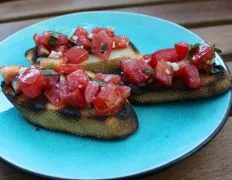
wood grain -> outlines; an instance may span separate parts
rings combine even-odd
[[[59,0],[48,0],[41,2],[41,0],[35,0],[31,1],[27,0],[22,0],[20,1],[8,2],[0,4],[0,10],[1,14],[0,18],[0,22],[6,22],[23,19],[28,19],[37,17],[41,17],[54,15],[58,15],[67,13],[84,11],[91,10],[100,10],[118,8],[120,7],[139,6],[151,4],[160,4],[178,2],[182,2],[185,0],[132,0],[134,1],[128,0],[119,0],[115,1],[105,0],[91,0],[91,3],[85,0],[77,0],[79,1],[71,0],[65,0],[67,1]],[[186,1],[192,1],[188,0]]]
[[[189,28],[192,27],[199,27],[204,26],[224,24],[231,23],[232,21],[232,1],[224,0],[215,0],[213,1],[192,2],[178,3],[169,4],[155,5],[145,6],[138,8],[134,7],[126,8],[122,8],[119,10],[123,11],[136,12],[150,15],[159,17],[170,20]]]

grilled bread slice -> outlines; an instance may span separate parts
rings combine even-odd
[[[127,102],[123,107],[120,112],[116,115],[111,117],[100,117],[95,115],[93,109],[84,109],[80,110],[68,108],[59,109],[48,103],[44,96],[42,94],[39,98],[33,99],[27,99],[23,94],[19,95],[16,94],[11,86],[6,84],[3,81],[1,85],[4,94],[11,102],[22,114],[29,122],[37,126],[45,128],[51,130],[55,131],[59,131],[69,133],[76,135],[95,138],[108,140],[119,139],[125,138],[132,134],[137,130],[138,126],[138,122],[136,114],[131,105]]]
[[[159,103],[173,101],[187,100],[200,99],[206,98],[214,96],[221,94],[225,92],[231,88],[231,80],[230,75],[227,73],[229,72],[225,72],[221,74],[205,74],[201,73],[200,75],[201,83],[201,87],[199,88],[193,89],[187,88],[181,80],[177,80],[179,79],[173,81],[173,87],[168,88],[164,87],[152,87],[150,86],[141,88],[137,87],[133,87],[132,89],[132,93],[129,99],[132,104],[144,104]]]
[[[99,72],[104,73],[112,73],[119,72],[120,70],[120,59],[122,58],[126,58],[141,59],[142,57],[139,52],[137,48],[130,42],[129,46],[127,48],[121,49],[117,49],[112,51],[108,60],[103,60],[96,56],[92,54],[90,54],[88,59],[82,63],[83,66],[85,70],[88,70],[97,73]],[[26,50],[25,56],[27,60],[28,60],[30,64],[36,64],[39,57],[37,53],[36,48],[32,48],[27,51]]]

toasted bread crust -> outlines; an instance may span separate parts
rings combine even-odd
[[[116,116],[108,117],[99,117],[91,114],[91,109],[89,110],[85,109],[80,111],[75,109],[67,108],[52,110],[47,108],[47,103],[46,99],[42,96],[34,100],[25,100],[25,96],[21,95],[15,95],[12,88],[4,83],[2,85],[3,92],[6,96],[15,106],[29,122],[37,126],[41,127],[55,131],[70,133],[75,135],[88,137],[107,140],[120,139],[125,138],[132,134],[137,130],[138,126],[138,122],[136,114],[132,107],[129,103],[126,103],[120,112]]]
[[[140,92],[139,94],[133,93],[129,98],[130,102],[133,104],[144,104],[159,103],[173,101],[189,100],[206,98],[214,96],[221,94],[225,92],[231,88],[231,84],[229,75],[225,74],[217,74],[213,75],[209,75],[207,76],[201,75],[201,81],[202,85],[201,87],[196,89],[192,89],[184,87],[174,88],[156,88]]]

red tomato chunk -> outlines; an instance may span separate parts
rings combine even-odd
[[[88,51],[82,48],[80,48],[76,46],[74,46],[64,53],[64,57],[65,55],[68,59],[68,63],[75,64],[79,64],[88,59]]]
[[[118,85],[121,83],[121,77],[118,75],[111,74],[107,74],[97,73],[96,75],[96,79],[102,81],[106,83],[112,83]]]

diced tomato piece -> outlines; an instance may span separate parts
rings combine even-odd
[[[59,59],[47,58],[41,58],[40,63],[40,67],[44,69],[52,69],[56,71],[59,71],[63,65],[64,64],[64,60],[60,58]]]
[[[99,33],[95,34],[93,34],[92,41],[92,52],[97,56],[98,56],[104,60],[108,60],[109,57],[112,50],[112,38],[107,35],[105,31],[100,31]]]
[[[174,71],[174,77],[181,77],[182,76],[183,78],[184,72],[184,68],[185,66],[190,64],[189,60],[184,60],[177,62],[179,69],[176,71]]]
[[[129,43],[129,41],[127,37],[121,36],[114,36],[113,39],[113,49],[119,49],[128,47]]]
[[[49,49],[44,45],[42,44],[38,45],[37,46],[37,52],[40,57],[44,56],[48,56],[50,53]]]
[[[189,44],[186,42],[183,41],[175,44],[175,49],[178,56],[179,60],[182,60],[186,57],[189,50]]]
[[[69,97],[68,95],[67,101],[68,105],[72,106],[70,107],[79,108],[85,108],[86,104],[85,98],[83,93],[78,89],[76,89],[70,92],[69,93]]]
[[[107,74],[97,73],[96,75],[96,79],[102,81],[106,83],[112,83],[117,85],[121,83],[121,77],[119,75],[111,74]]]
[[[52,47],[52,50],[58,52],[62,52],[63,54],[70,48],[69,45],[56,45]]]
[[[88,51],[85,50],[85,49],[77,47],[78,46],[75,46],[73,47],[63,54],[68,58],[68,63],[77,64],[79,64],[88,59]]]
[[[33,39],[37,47],[40,43],[40,37],[36,32],[33,37]]]
[[[197,68],[193,65],[188,65],[184,67],[184,81],[189,88],[198,88],[202,85],[201,84],[199,73]]]
[[[123,99],[127,99],[130,95],[131,88],[128,86],[119,86],[118,85],[117,90]]]
[[[142,60],[146,62],[148,65],[151,60],[151,55],[147,54],[143,56]]]
[[[95,98],[98,92],[99,88],[99,83],[98,83],[94,81],[89,81],[87,88],[85,90],[85,94],[84,92],[86,102],[88,103],[86,104],[91,104]]]
[[[180,60],[177,54],[175,49],[173,48],[169,48],[171,49],[165,49],[159,50],[153,53],[152,56],[150,63],[149,61],[149,66],[150,64],[153,68],[155,67],[157,62],[161,60],[168,62],[178,62]]]
[[[92,32],[93,33],[98,33],[104,31],[108,36],[113,37],[114,35],[114,30],[111,28],[101,28],[97,27],[93,29]]]
[[[106,84],[106,86],[105,87],[101,87],[101,89],[100,91],[94,100],[93,103],[95,109],[97,114],[100,116],[112,116],[118,113],[125,102],[126,101],[122,99],[122,97],[117,90],[118,85],[114,85],[110,83],[111,84]]]
[[[211,64],[215,56],[214,48],[208,44],[207,43],[203,43],[205,44],[200,45],[196,51],[190,58],[190,62],[196,66],[196,67],[200,69],[207,70],[211,67]]]
[[[59,80],[59,77],[56,75],[50,75],[48,76],[44,76],[44,80],[43,85],[44,89],[47,89],[51,87],[56,84]]]
[[[125,59],[121,60],[121,68],[124,74],[125,81],[130,84],[139,85],[146,84],[151,80],[153,79],[153,70],[145,61],[141,60],[128,59]]]
[[[78,70],[73,72],[67,76],[67,82],[70,90],[74,90],[78,88],[78,89],[85,90],[88,85],[89,81],[88,75],[82,70]]]
[[[73,34],[73,36],[76,36],[83,35],[87,37],[88,35],[88,34],[87,30],[81,27],[78,27]]]
[[[63,34],[60,34],[56,42],[56,44],[63,45],[67,45],[69,41],[67,36]]]
[[[78,36],[77,37],[77,43],[85,48],[85,49],[90,50],[91,48],[91,43],[89,39],[85,36],[81,35],[80,35]]]
[[[50,32],[46,32],[46,31],[42,33],[40,37],[40,43],[41,43],[46,46],[46,45],[50,45],[48,43],[51,37],[51,33]]]
[[[28,68],[30,69],[26,69],[24,72],[20,74],[18,79],[19,81],[20,88],[22,91],[28,98],[33,99],[39,96],[40,96],[41,93],[43,88],[43,76],[41,70],[36,69],[32,68]]]
[[[0,74],[1,74],[3,78],[5,83],[7,84],[11,83],[11,82],[15,76],[17,76],[19,73],[19,69],[20,71],[21,66],[3,66],[5,67],[1,67],[0,70]]]
[[[171,86],[172,84],[173,74],[173,70],[172,66],[167,63],[167,62],[163,60],[158,60],[155,69],[155,78],[163,85],[167,86]]]
[[[80,64],[63,64],[59,70],[58,73],[61,74],[69,74],[77,70],[83,70],[84,69],[82,65]]]

